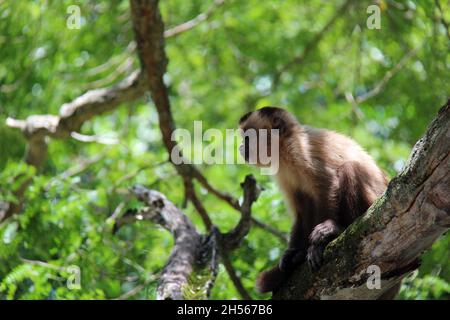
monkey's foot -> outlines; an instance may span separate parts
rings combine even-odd
[[[312,271],[316,271],[322,266],[323,262],[323,255],[324,247],[319,245],[311,245],[308,249],[306,258],[308,265]]]
[[[284,272],[288,272],[293,270],[293,268],[305,260],[305,254],[304,250],[302,250],[295,248],[288,248],[284,253],[280,261],[279,265],[279,269]]]

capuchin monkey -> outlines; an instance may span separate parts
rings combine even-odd
[[[293,214],[293,224],[288,247],[277,266],[262,273],[257,282],[257,287],[260,292],[276,291],[298,264],[306,261],[313,271],[321,267],[324,248],[357,218],[365,212],[377,198],[381,196],[387,187],[388,179],[370,156],[352,139],[332,131],[301,125],[292,114],[283,109],[275,107],[266,107],[246,114],[240,120],[240,126],[245,140],[239,150],[247,162],[252,156],[257,158],[256,165],[261,166],[257,155],[251,154],[258,151],[258,147],[250,145],[250,140],[245,137],[245,132],[263,129],[269,130],[278,128],[279,144],[279,167],[275,178]],[[392,296],[383,296],[382,299],[392,298],[398,290],[398,286]]]

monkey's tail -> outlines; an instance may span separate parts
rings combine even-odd
[[[272,292],[279,288],[283,282],[288,278],[288,274],[280,270],[278,266],[275,266],[274,268],[264,271],[260,274],[257,280],[256,285],[256,289],[261,293]]]

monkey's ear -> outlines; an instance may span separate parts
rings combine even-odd
[[[280,117],[278,116],[274,116],[272,119],[272,129],[277,129],[279,130],[279,134],[280,136],[284,134],[287,130],[285,121]]]

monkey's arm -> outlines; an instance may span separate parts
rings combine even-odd
[[[311,233],[309,237],[310,246],[309,246],[306,259],[311,269],[316,270],[322,265],[323,252],[327,244],[334,239],[350,224],[359,216],[364,213],[371,204],[364,192],[366,187],[360,179],[358,174],[359,166],[357,162],[350,161],[343,164],[337,171],[338,184],[335,191],[337,202],[335,214],[333,216],[337,219],[328,219],[316,226]]]

